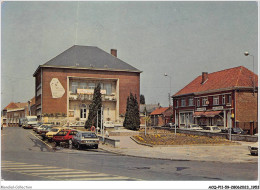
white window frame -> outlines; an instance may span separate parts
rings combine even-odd
[[[208,99],[207,97],[203,97],[202,100],[202,106],[207,106],[206,101],[207,103]]]
[[[225,105],[226,104],[225,99],[226,99],[224,94],[223,96],[222,94],[222,104]]]
[[[178,108],[179,101],[177,99],[176,102],[176,108]]]
[[[197,107],[198,107],[202,106],[200,104],[200,98],[198,98],[197,101]]]
[[[213,96],[213,105],[219,105],[219,96]]]
[[[186,98],[182,98],[181,101],[181,107],[185,107],[186,105]]]
[[[193,106],[194,105],[194,101],[193,97],[190,97],[189,100],[189,106]]]
[[[80,118],[82,119],[86,119],[87,117],[87,108],[86,104],[82,104],[80,107]]]
[[[71,85],[71,89],[72,93],[77,93],[78,83],[79,82],[72,81]]]

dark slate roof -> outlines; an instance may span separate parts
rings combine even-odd
[[[89,46],[83,46],[75,45],[73,46],[44,64],[43,67],[47,66],[68,67],[74,67],[91,69],[96,70],[111,70],[122,71],[141,72],[141,71],[110,54],[104,51],[97,47]]]

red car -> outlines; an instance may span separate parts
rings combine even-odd
[[[55,145],[59,145],[62,142],[68,143],[69,145],[72,144],[72,140],[71,140],[77,133],[77,131],[76,130],[66,129],[64,130],[63,130],[57,133],[57,134],[53,136],[53,141],[57,144]]]

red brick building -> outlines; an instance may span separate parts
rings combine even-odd
[[[167,123],[171,122],[173,114],[172,113],[172,107],[160,107],[156,109],[150,114],[151,118],[152,126],[162,126],[166,124]]]
[[[84,46],[75,45],[60,54],[46,63],[38,67],[33,76],[35,77],[35,95],[36,113],[39,118],[43,117],[44,120],[53,121],[70,120],[68,121],[80,120],[85,121],[88,115],[89,107],[88,107],[92,100],[95,86],[99,83],[101,84],[102,103],[104,110],[104,121],[108,121],[116,123],[120,123],[123,121],[126,108],[126,102],[127,98],[131,92],[137,96],[139,101],[140,87],[140,73],[142,72],[117,58],[117,50],[112,49],[110,54],[96,47]]]
[[[257,99],[258,95],[258,76],[243,66],[233,68],[211,73],[204,72],[190,83],[174,95],[172,96],[174,108],[173,107],[175,121],[181,128],[191,124],[195,123],[201,126],[212,125],[216,125],[224,128],[235,127],[240,127],[246,130],[250,130],[249,124],[254,121],[256,129],[258,105]],[[254,88],[254,81],[256,87]]]
[[[2,111],[2,125],[5,127],[18,127],[19,125],[19,120],[20,118],[24,118],[25,116],[29,115],[28,103],[21,103],[19,102],[17,103],[12,102],[6,106]]]

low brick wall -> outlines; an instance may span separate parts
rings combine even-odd
[[[110,134],[108,135],[113,136],[129,136],[138,135],[139,134],[138,130],[137,132],[115,132],[113,131],[108,133]]]
[[[229,140],[230,136],[230,134],[226,133],[216,133],[200,131],[185,130],[181,129],[176,129],[177,134],[178,133],[187,134],[196,135],[212,137],[215,136],[219,136],[225,138]],[[235,141],[239,141],[254,142],[258,142],[258,136],[248,135],[244,135],[232,134],[231,137],[232,140]],[[172,129],[160,127],[156,127],[157,130],[170,130],[173,134],[175,130],[174,128]]]

